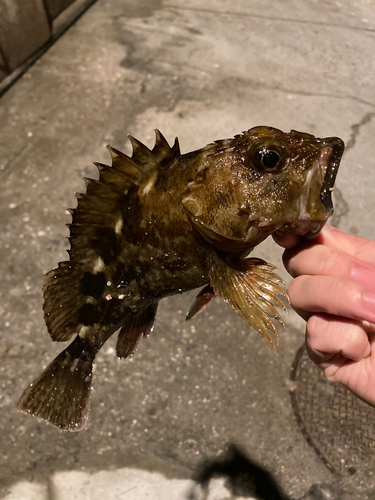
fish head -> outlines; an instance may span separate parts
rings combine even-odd
[[[251,129],[238,136],[211,144],[199,151],[194,158],[195,164],[194,168],[195,176],[193,181],[189,182],[183,192],[182,203],[195,230],[209,243],[219,249],[230,252],[246,251],[254,247],[275,231],[285,231],[311,239],[317,235],[333,212],[333,207],[331,195],[344,147],[343,141],[337,137],[317,138],[310,134],[294,131],[287,133],[272,127],[260,126]]]

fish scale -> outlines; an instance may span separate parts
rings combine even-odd
[[[100,179],[84,179],[87,193],[77,194],[77,208],[71,210],[69,261],[63,262],[44,276],[43,287],[45,321],[52,340],[63,342],[73,340],[22,394],[18,406],[21,411],[38,417],[63,430],[81,430],[88,418],[93,364],[97,353],[110,336],[119,331],[115,353],[125,359],[134,353],[142,336],[147,336],[152,330],[160,298],[203,286],[185,318],[190,320],[218,296],[231,307],[275,349],[279,336],[277,325],[284,326],[277,308],[285,309],[286,292],[280,287],[284,282],[274,273],[275,267],[258,258],[247,256],[257,245],[275,231],[287,231],[309,238],[316,236],[332,213],[331,193],[344,147],[340,138],[319,139],[309,134],[293,131],[286,133],[271,127],[259,126],[228,139],[216,141],[199,150],[181,155],[177,138],[172,148],[158,130],[152,151],[130,135],[133,153],[130,157],[109,146],[112,166],[96,163]]]

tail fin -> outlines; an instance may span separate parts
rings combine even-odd
[[[55,358],[34,382],[29,385],[22,395],[18,403],[18,409],[25,413],[36,416],[63,430],[78,431],[82,429],[88,419],[92,373],[92,360],[72,357],[66,349]]]

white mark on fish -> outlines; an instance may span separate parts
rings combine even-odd
[[[203,170],[207,170],[207,166],[203,163],[199,165],[197,169],[197,174],[203,171]]]
[[[104,271],[105,267],[105,264],[102,258],[100,257],[98,257],[94,264],[93,273],[96,274],[100,272]]]
[[[122,230],[123,224],[123,220],[121,216],[116,223],[115,228],[115,233],[119,235],[119,233],[120,235]]]
[[[70,368],[70,372],[73,373],[76,369],[78,365],[79,361],[79,358],[75,359],[72,363]]]
[[[149,180],[149,181],[143,189],[142,194],[143,195],[147,195],[150,191],[154,185],[155,179],[153,178]]]
[[[87,326],[82,326],[79,332],[79,337],[81,338],[85,338],[87,333],[88,333],[89,329],[89,327]]]

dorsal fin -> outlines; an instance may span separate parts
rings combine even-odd
[[[170,148],[169,144],[161,132],[157,129],[155,129],[155,137],[156,135],[155,145],[152,151],[155,156],[159,159],[165,156],[165,152],[169,152],[171,148]]]
[[[120,151],[110,146],[107,146],[112,159],[112,167],[101,163],[94,163],[98,169],[99,173],[99,180],[84,178],[87,190],[85,194],[77,193],[78,207],[72,211],[73,219],[72,226],[78,223],[95,224],[100,220],[99,224],[108,227],[112,227],[118,218],[120,207],[124,197],[132,187],[140,185],[143,181],[147,180],[150,175],[140,164]],[[71,238],[71,245],[74,246],[74,238]],[[155,164],[152,169],[156,169]]]
[[[174,160],[180,156],[180,150],[178,138],[176,136],[174,144],[171,148],[165,138],[158,129],[155,129],[155,133],[156,137],[155,145],[152,152],[158,163],[162,168],[167,168]]]
[[[173,147],[171,148],[171,152],[172,156],[177,157],[181,155],[179,142],[178,137],[176,137],[174,143]]]
[[[178,140],[171,149],[161,132],[156,132],[156,142],[152,151],[136,139],[129,136],[133,149],[133,155],[130,157],[111,146],[107,146],[112,159],[112,166],[99,163],[95,163],[99,172],[99,180],[84,178],[87,189],[86,194],[77,194],[78,204],[77,208],[71,211],[73,218],[70,237],[71,249],[70,254],[73,259],[86,250],[82,247],[90,246],[87,240],[87,230],[81,224],[93,226],[98,225],[113,229],[119,219],[121,207],[126,201],[127,193],[133,188],[138,186],[157,173],[160,168],[165,168],[179,156]]]
[[[156,172],[161,168],[166,169],[172,164],[174,160],[180,156],[180,151],[178,139],[176,137],[173,147],[171,148],[165,138],[160,132],[159,130],[155,129],[156,140],[154,148],[151,151],[149,148],[133,137],[129,135],[128,137],[132,145],[133,151],[131,159],[136,164],[144,171],[148,174],[151,175]]]
[[[109,145],[107,147],[111,155],[113,168],[134,179],[134,183],[138,184],[147,177],[146,171],[142,168],[142,164],[138,164],[131,158],[125,154]]]
[[[157,174],[158,170],[168,168],[180,153],[177,140],[172,149],[160,132],[156,132],[156,142],[152,151],[137,140],[129,136],[133,149],[132,158],[108,145],[112,160],[112,166],[96,163],[99,173],[99,180],[85,178],[86,194],[77,194],[78,205],[76,209],[71,209],[72,220],[69,239],[71,247],[69,251],[70,260],[59,264],[58,268],[47,274],[44,281],[45,312],[47,325],[51,335],[56,340],[67,340],[79,327],[79,309],[93,304],[82,302],[88,298],[81,293],[80,283],[84,283],[85,277],[89,274],[93,283],[101,279],[106,284],[104,273],[115,274],[118,258],[121,253],[127,226],[123,211],[136,202],[138,187]]]
[[[132,159],[135,163],[142,166],[142,170],[144,170],[147,174],[157,172],[158,168],[158,164],[157,160],[150,149],[132,136],[128,135],[128,137],[132,145],[133,150]]]

